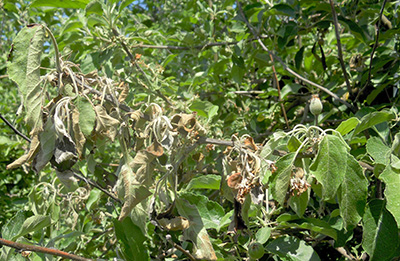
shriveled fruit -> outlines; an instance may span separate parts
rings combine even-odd
[[[250,258],[254,259],[258,259],[262,257],[264,254],[265,253],[263,245],[257,242],[254,242],[250,244],[248,248],[248,253],[250,257]]]

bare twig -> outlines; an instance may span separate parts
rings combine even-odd
[[[31,142],[31,140],[18,130],[6,119],[3,117],[1,113],[0,112],[0,117],[5,123],[7,125],[18,135],[22,137],[24,139],[29,142]]]
[[[248,21],[244,14],[239,1],[237,1],[237,4],[240,12],[250,31],[254,34],[263,50],[267,52],[275,58],[282,66],[285,70],[297,78],[323,91],[328,94],[341,103],[347,106],[351,111],[355,113],[356,109],[350,104],[342,99],[334,93],[324,87],[305,78],[294,71],[287,66],[280,57],[275,54],[266,47],[260,38],[256,35],[254,30],[251,25]]]
[[[112,28],[112,30],[113,34],[117,37],[121,45],[126,53],[129,57],[131,61],[131,62],[136,68],[144,77],[151,86],[153,86],[153,85],[152,81],[148,78],[148,76],[139,65],[136,61],[136,59],[130,51],[124,42],[121,38],[119,33],[118,32],[115,28]],[[173,105],[169,99],[162,94],[159,90],[151,90],[154,92],[168,104],[171,106],[173,106]]]
[[[192,254],[176,243],[172,240],[170,235],[166,235],[166,237],[167,241],[177,249],[187,256],[191,261],[195,261],[197,260]]]
[[[368,77],[366,82],[364,86],[358,93],[356,97],[355,101],[359,101],[358,100],[360,96],[365,90],[368,86],[371,80],[372,62],[374,54],[379,43],[380,25],[381,25],[383,13],[387,0],[384,0],[380,11],[379,16],[378,24],[376,27],[376,36],[374,45],[370,55],[370,61],[368,73]]]
[[[286,125],[288,129],[290,128],[286,112],[283,102],[282,98],[281,97],[281,91],[280,87],[279,82],[276,71],[274,64],[274,60],[272,54],[271,56],[271,52],[269,55],[271,60],[273,64],[272,63],[272,68],[274,76],[274,80],[278,91],[278,97],[281,108],[284,118]]]
[[[152,45],[140,44],[131,46],[131,48],[146,48],[152,49],[173,50],[186,50],[197,49],[201,50],[209,48],[216,46],[224,46],[235,45],[239,43],[238,41],[234,41],[232,42],[217,42],[207,43],[202,45],[190,46],[180,46],[160,45]],[[259,37],[263,39],[267,38],[269,38],[272,36],[264,35]],[[256,40],[258,40],[256,38],[252,38],[247,40],[249,42]]]
[[[80,175],[83,173],[78,174],[79,171],[75,170],[73,170],[74,177],[78,178],[78,179],[83,181],[94,187],[95,187],[100,190],[108,196],[117,202],[121,204],[122,204],[121,200],[119,199],[115,196],[105,189],[103,188],[94,181],[90,179]]]
[[[89,259],[72,254],[59,250],[51,248],[42,247],[40,246],[30,245],[19,243],[1,238],[0,239],[0,245],[2,245],[14,248],[20,250],[35,252],[53,255],[54,256],[59,256],[68,259],[82,261],[89,261],[93,259]]]
[[[338,53],[338,58],[340,62],[344,76],[347,88],[349,95],[351,94],[351,87],[348,76],[346,68],[344,63],[343,56],[342,47],[340,37],[338,20],[337,15],[334,4],[332,0],[329,0],[330,2],[332,12],[333,20],[335,31],[337,41]]]

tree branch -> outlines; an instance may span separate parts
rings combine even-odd
[[[344,76],[347,88],[349,95],[351,94],[351,86],[349,81],[347,71],[344,62],[343,58],[342,47],[340,37],[338,21],[337,15],[334,4],[332,0],[329,0],[330,2],[332,12],[333,20],[335,31],[337,41],[338,53],[338,58],[340,62]]]
[[[365,90],[368,86],[371,80],[372,62],[374,54],[379,43],[379,38],[380,30],[379,30],[382,20],[384,8],[387,2],[387,0],[384,0],[380,11],[379,16],[378,24],[376,28],[376,36],[374,45],[372,51],[370,55],[370,61],[368,73],[368,77],[366,82],[364,86],[358,93],[356,97],[355,101],[358,101],[360,96]]]
[[[0,112],[0,117],[5,123],[7,125],[18,135],[22,137],[24,139],[29,142],[31,142],[31,140],[18,130],[6,119],[3,117],[1,113]]]
[[[275,54],[266,47],[263,43],[261,39],[256,34],[251,25],[248,21],[244,14],[239,1],[236,1],[240,12],[249,29],[254,35],[258,41],[263,50],[274,57],[282,66],[285,70],[297,78],[323,91],[328,94],[341,103],[345,105],[354,113],[356,112],[355,108],[350,104],[347,102],[343,100],[338,96],[326,88],[305,78],[294,71],[287,66],[280,57]]]
[[[14,248],[19,250],[23,250],[28,251],[41,253],[48,254],[55,256],[59,256],[68,259],[80,261],[89,261],[93,259],[89,259],[72,254],[70,254],[66,252],[51,248],[49,248],[38,246],[19,243],[1,238],[0,239],[0,245],[2,245]]]
[[[238,41],[234,41],[232,42],[219,42],[207,43],[202,45],[190,46],[180,46],[160,45],[152,45],[140,44],[131,46],[131,48],[144,48],[154,49],[175,50],[186,50],[197,49],[201,50],[212,47],[217,46],[222,46],[235,45],[239,43]],[[264,35],[259,37],[263,39],[267,38],[269,38],[272,36]],[[256,38],[252,38],[246,41],[250,42],[258,39]]]
[[[131,61],[131,62],[136,68],[144,77],[151,86],[153,86],[153,82],[148,78],[148,76],[139,65],[136,61],[136,59],[132,54],[124,42],[121,38],[119,33],[118,32],[115,28],[112,28],[112,30],[113,34],[117,37],[122,47],[126,53],[129,57]],[[161,98],[168,104],[171,106],[173,106],[173,105],[169,99],[164,96],[159,90],[154,90],[154,87],[152,91],[158,95]]]

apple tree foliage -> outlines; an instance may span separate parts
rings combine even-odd
[[[0,169],[1,239],[70,252],[85,258],[104,260],[239,260],[257,258],[261,260],[338,260],[351,259],[390,260],[400,255],[399,235],[400,215],[400,145],[398,101],[400,44],[399,33],[399,1],[295,1],[215,1],[77,0],[73,1],[49,0],[2,0],[0,114],[13,124],[1,124],[0,145],[2,152]],[[0,255],[2,260],[25,260],[21,253],[3,245]],[[29,260],[57,260],[54,256],[33,251],[28,256]],[[28,136],[16,135],[11,127]]]

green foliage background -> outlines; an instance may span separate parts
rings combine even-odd
[[[260,260],[339,260],[368,257],[372,260],[388,260],[400,256],[398,229],[400,218],[398,185],[400,181],[398,118],[399,56],[400,52],[398,2],[382,1],[350,1],[334,2],[346,74],[339,61],[338,42],[330,3],[326,1],[94,1],[5,0],[1,2],[0,67],[0,113],[22,132],[33,137],[39,121],[48,133],[45,117],[53,117],[54,112],[41,107],[66,97],[75,97],[69,106],[78,109],[80,129],[87,139],[75,167],[85,176],[120,199],[125,206],[85,182],[76,182],[69,188],[49,164],[36,174],[27,163],[13,170],[5,168],[29,150],[29,145],[1,121],[0,148],[0,216],[1,236],[6,239],[58,249],[90,258],[135,260],[158,259],[183,260],[191,257],[174,247],[176,243],[195,257],[207,259],[238,260],[248,258],[247,247],[253,240],[262,243],[266,254]],[[111,143],[110,132],[96,138],[99,112],[82,96],[75,99],[76,91],[71,83],[60,91],[47,76],[56,71],[54,44],[46,31],[38,76],[50,82],[30,87],[42,92],[43,103],[34,106],[24,103],[25,110],[20,109],[24,88],[13,61],[18,34],[30,24],[45,24],[55,37],[64,64],[81,77],[96,76],[113,80],[113,91],[121,93],[117,86],[128,86],[128,92],[123,102],[132,109],[151,116],[154,112],[150,104],[158,104],[169,121],[178,113],[195,113],[201,137],[244,143],[248,134],[259,147],[255,152],[240,149],[236,151],[211,142],[190,150],[193,140],[182,137],[178,146],[157,159],[155,170],[150,170],[149,154],[140,162],[131,160],[141,153],[135,146],[141,143],[140,120],[128,130],[120,121],[113,125],[113,106],[92,96],[92,101],[103,108],[106,129],[118,128],[117,138]],[[261,169],[253,172],[259,191],[249,192],[238,209],[225,179],[236,170],[231,163],[239,160],[241,153],[246,153],[250,167],[256,169],[254,161],[261,158]],[[182,217],[192,222],[186,230],[170,231],[161,228],[154,220],[150,198],[156,196],[155,210],[169,218]],[[116,182],[137,182],[133,176],[143,165],[152,176],[150,184],[137,184],[116,190]],[[311,186],[301,193],[293,189],[294,171],[300,167],[305,173],[304,181]],[[319,94],[324,110],[316,117],[309,112],[308,103],[312,94]],[[311,81],[323,86],[350,104],[350,108],[327,93],[293,75],[285,66]],[[2,258],[24,260],[18,252],[2,247]],[[48,255],[32,253],[31,260],[57,259]],[[154,183],[165,179],[165,188],[158,195]],[[269,201],[254,199],[266,192]],[[271,161],[277,166],[276,172],[269,169]],[[170,165],[176,167],[173,175],[168,174]],[[248,228],[241,231],[237,219]],[[172,176],[180,181],[175,189]],[[133,63],[123,44],[135,58]],[[127,218],[118,220],[127,211]]]

